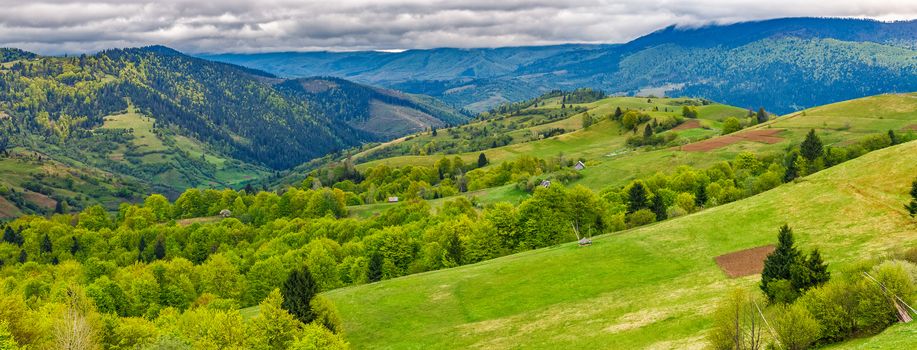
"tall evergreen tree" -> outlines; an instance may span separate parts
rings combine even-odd
[[[644,138],[649,138],[653,136],[653,131],[652,127],[648,124],[647,124],[644,129],[644,135],[643,133]]]
[[[283,298],[282,307],[299,320],[305,324],[312,322],[315,318],[310,304],[312,300],[318,292],[318,286],[307,266],[305,266],[300,269],[292,271],[283,285],[281,291]]]
[[[756,115],[757,121],[759,124],[765,122],[769,120],[769,116],[763,107],[760,107],[757,114]]]
[[[912,184],[912,188],[910,192],[911,200],[909,204],[905,205],[905,207],[908,211],[912,217],[917,216],[917,179],[915,179]]]
[[[14,244],[18,243],[16,241],[15,232],[10,226],[6,226],[4,230],[3,237],[3,241],[9,243]]]
[[[73,238],[72,236],[72,244],[70,249],[71,255],[76,255],[76,254],[81,248],[80,244],[78,239],[74,236]]]
[[[479,168],[486,166],[489,162],[489,161],[484,153],[483,152],[479,154],[479,156],[477,162]]]
[[[822,285],[830,280],[830,273],[827,265],[822,259],[818,249],[813,249],[810,253],[806,261],[806,266],[811,273],[813,277],[811,281],[812,285],[806,287],[814,287]]]
[[[627,212],[632,213],[647,207],[648,195],[646,188],[641,181],[635,181],[630,187],[628,191],[628,208]]]
[[[616,107],[613,117],[614,120],[620,120],[623,114],[623,113],[620,107]]]
[[[19,259],[18,259],[20,263],[24,263],[28,261],[28,256],[27,252],[23,249],[21,249],[20,252]]]
[[[164,244],[164,240],[160,238],[161,239],[157,239],[154,249],[154,255],[157,260],[161,260],[161,259],[165,258],[166,253]]]
[[[789,182],[795,179],[799,176],[799,171],[797,163],[797,159],[800,157],[798,152],[793,151],[787,156],[785,166],[784,182]]]
[[[383,275],[383,258],[381,254],[376,252],[371,255],[368,267],[368,278],[369,282],[376,282],[381,280]]]
[[[895,135],[894,130],[889,130],[888,133],[888,135],[890,142],[891,145],[895,145],[899,143],[898,142],[896,134]]]
[[[768,255],[764,262],[764,267],[761,276],[761,282],[760,287],[769,300],[774,300],[774,291],[768,287],[770,283],[779,280],[785,280],[789,281],[791,278],[791,269],[793,265],[798,263],[800,258],[800,254],[794,245],[794,240],[792,231],[786,223],[780,229],[778,235],[778,242],[774,251]]]
[[[46,234],[45,234],[42,239],[40,246],[40,252],[43,253],[48,253],[52,252],[53,248],[52,243],[48,235]]]
[[[819,137],[818,137],[815,132],[812,128],[801,145],[800,148],[801,155],[809,161],[813,161],[818,158],[822,156],[823,152],[823,145]]]
[[[140,239],[138,247],[139,252],[142,253],[145,251],[147,245],[146,240],[144,236],[141,236]]]
[[[667,208],[662,197],[660,193],[655,193],[652,200],[652,210],[656,216],[656,220],[658,221],[667,220]]]
[[[707,202],[708,198],[708,196],[706,191],[706,187],[702,182],[695,193],[695,205],[698,207],[704,207]]]

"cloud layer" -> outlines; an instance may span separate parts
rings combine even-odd
[[[100,0],[78,1],[50,0],[0,0],[0,46],[20,48],[45,54],[92,52],[107,48],[162,44],[190,53],[255,52],[323,50],[383,50],[443,47],[489,47],[567,43],[608,43],[623,42],[668,25],[692,26],[780,17],[811,16],[865,17],[883,20],[917,19],[917,0],[866,1],[836,0],[831,2],[802,0],[656,0],[461,0],[305,0],[218,0]]]

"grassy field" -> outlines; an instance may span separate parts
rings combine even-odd
[[[199,141],[189,137],[168,132],[158,134],[154,132],[154,119],[136,112],[132,107],[125,113],[106,117],[102,129],[122,129],[131,130],[133,148],[132,153],[140,156],[133,162],[125,158],[125,153],[129,151],[127,145],[122,145],[115,151],[108,155],[109,159],[132,167],[136,166],[156,168],[164,164],[170,165],[164,171],[151,175],[152,183],[176,188],[197,187],[239,187],[249,181],[262,177],[268,173],[266,169],[238,162],[232,162],[227,158],[207,149],[205,145]]]
[[[561,135],[536,141],[516,143],[483,151],[491,162],[496,163],[514,159],[521,155],[531,155],[541,158],[548,158],[563,154],[569,157],[598,158],[617,149],[623,148],[627,137],[632,134],[621,130],[620,124],[608,119],[583,130],[582,126],[583,112],[558,121],[518,129],[509,133],[516,140],[521,140],[520,135],[552,128],[562,128],[574,131]],[[669,98],[651,99],[632,97],[611,97],[591,103],[576,105],[586,107],[590,115],[602,117],[613,114],[617,106],[624,110],[631,109],[645,112],[654,117],[681,115],[681,104],[688,99],[675,99]],[[744,117],[747,111],[740,108],[718,104],[699,106],[699,117],[708,128],[719,128],[719,120],[729,116]],[[371,161],[358,165],[359,169],[379,164],[385,164],[391,166],[418,165],[431,165],[444,156],[438,154],[422,156],[401,156]],[[429,132],[397,142],[389,143],[377,147],[388,147],[394,144],[405,143],[421,145],[427,142],[449,138],[447,130],[441,130],[435,138]],[[534,117],[530,115],[524,115],[483,121],[470,124],[475,125],[499,123],[507,124],[514,123],[525,125],[520,119]],[[480,152],[468,152],[457,155],[467,162],[476,160]],[[701,129],[692,131],[692,137],[709,136],[717,132]],[[559,101],[550,101],[547,105],[538,109],[548,109],[559,106]]]
[[[917,343],[917,322],[912,322],[907,324],[898,324],[891,327],[879,334],[872,337],[856,339],[843,343],[831,346],[823,347],[827,350],[857,350],[902,349],[913,349]]]
[[[718,255],[775,242],[777,228],[786,222],[795,229],[798,244],[804,249],[819,247],[834,273],[858,259],[878,256],[891,250],[917,246],[917,223],[907,216],[902,205],[917,167],[917,141],[876,152],[756,196],[660,223],[596,238],[592,247],[582,248],[570,243],[466,266],[416,275],[328,292],[343,316],[348,340],[357,348],[547,348],[668,348],[691,349],[704,347],[704,332],[710,325],[709,315],[717,299],[736,286],[755,288],[757,276],[728,280],[712,259]],[[917,337],[905,338],[904,348],[917,345]]]

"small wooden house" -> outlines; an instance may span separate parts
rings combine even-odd
[[[549,187],[551,185],[551,181],[549,180],[543,180],[540,185],[541,186],[545,188]]]
[[[574,169],[578,171],[581,170],[585,169],[586,166],[585,165],[582,161],[579,161],[575,164]]]
[[[388,197],[387,202],[391,203],[395,203],[399,201],[399,197],[395,196],[391,196],[393,197]]]
[[[231,211],[227,209],[224,209],[219,212],[219,216],[223,218],[228,218],[232,216],[232,215]]]

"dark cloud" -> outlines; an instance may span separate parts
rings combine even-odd
[[[11,46],[48,54],[91,52],[106,48],[163,44],[188,52],[254,52],[300,50],[356,50],[449,47],[485,47],[552,44],[572,42],[600,43],[623,42],[667,25],[693,26],[788,16],[823,16],[866,17],[884,20],[897,20],[917,17],[917,0],[866,1],[840,0],[833,1],[787,0],[752,1],[746,0],[617,0],[468,0],[464,1],[424,0],[327,0],[320,1],[270,0],[259,1],[243,0],[100,0],[78,1],[46,0],[0,0],[0,46]]]

